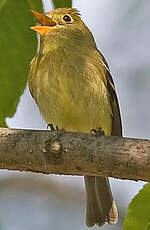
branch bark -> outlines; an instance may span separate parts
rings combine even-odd
[[[38,172],[40,173],[53,174],[80,175],[107,176],[125,179],[140,180],[150,181],[150,141],[148,140],[125,138],[115,137],[109,136],[95,137],[88,134],[75,133],[63,131],[27,130],[23,130],[0,128],[0,168],[3,169]]]

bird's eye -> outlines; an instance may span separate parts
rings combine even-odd
[[[69,15],[64,15],[63,18],[64,21],[68,23],[69,23],[73,20],[72,19]]]

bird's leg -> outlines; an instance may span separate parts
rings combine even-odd
[[[91,129],[90,134],[94,136],[104,136],[105,134],[105,132],[101,129],[103,128],[98,128],[96,129]]]
[[[51,123],[50,122],[47,126],[48,131],[50,129],[52,131],[58,131],[59,129],[57,125],[55,129],[54,125]]]

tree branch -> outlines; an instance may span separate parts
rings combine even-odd
[[[29,171],[50,174],[88,175],[107,176],[125,179],[142,180],[150,181],[150,141],[137,139],[115,137],[109,136],[95,137],[88,134],[74,133],[63,131],[27,130],[23,130],[0,128],[0,169],[6,169],[24,171]]]

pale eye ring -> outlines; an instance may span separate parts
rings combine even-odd
[[[73,21],[70,15],[66,14],[61,18],[67,23],[71,23]]]

